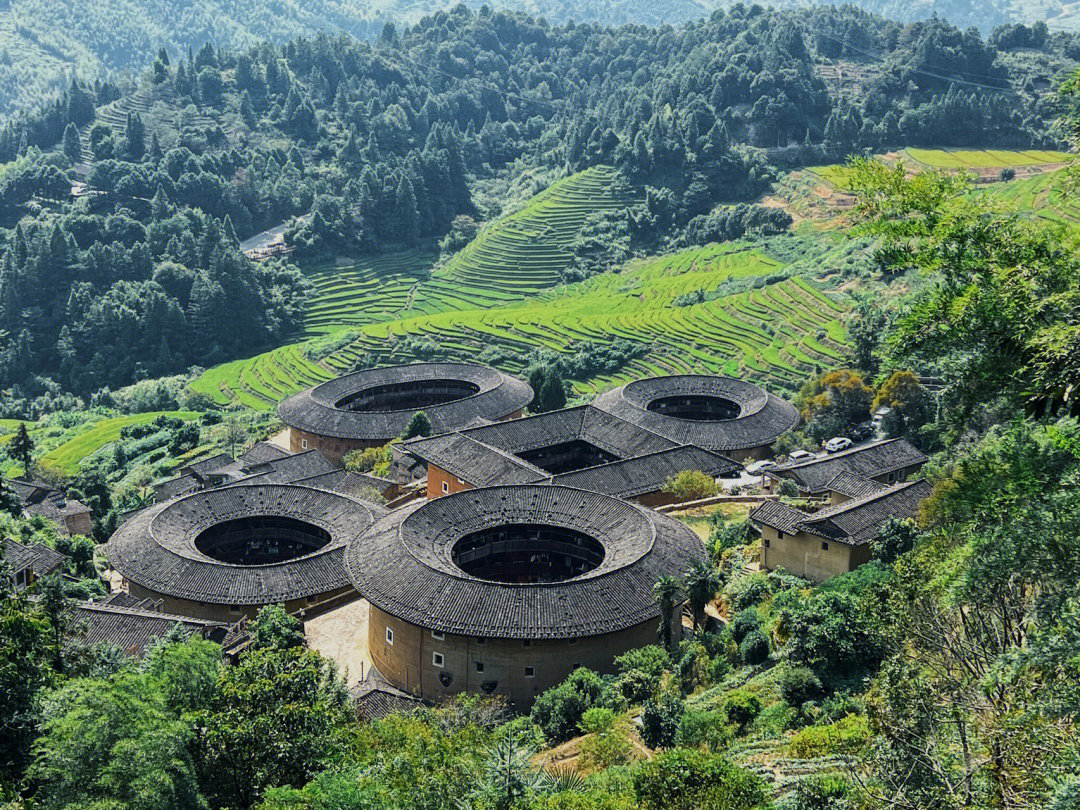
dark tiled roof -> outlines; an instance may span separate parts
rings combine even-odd
[[[307,478],[299,479],[291,483],[323,489],[345,495],[349,497],[364,500],[368,490],[373,490],[381,495],[388,488],[394,485],[393,481],[365,474],[355,473],[340,469]]]
[[[919,506],[932,490],[930,483],[922,479],[893,485],[871,494],[810,514],[804,513],[776,502],[767,502],[750,513],[752,521],[792,534],[803,532],[852,545],[868,543],[877,537],[883,524],[890,518],[913,518],[917,516]]]
[[[109,644],[119,647],[129,656],[140,658],[144,655],[148,646],[156,639],[166,636],[178,623],[188,636],[201,635],[222,644],[228,636],[229,626],[223,623],[162,613],[151,609],[118,605],[114,603],[81,603],[74,608],[74,620],[75,630],[71,639],[87,645]]]
[[[766,501],[750,512],[749,518],[753,521],[786,533],[793,534],[798,532],[807,514],[777,501]]]
[[[344,559],[355,588],[377,608],[421,627],[457,634],[499,638],[576,638],[613,632],[660,616],[652,594],[652,587],[662,574],[679,575],[693,562],[706,556],[701,542],[691,529],[678,521],[609,496],[559,486],[527,485],[469,490],[391,512],[349,545]],[[465,573],[452,561],[451,550],[459,539],[478,530],[513,524],[546,525],[572,529],[590,536],[602,545],[606,554],[597,568],[560,583],[510,584],[484,580]]]
[[[320,436],[381,441],[401,435],[416,410],[424,410],[430,418],[434,432],[440,433],[463,428],[479,419],[496,420],[509,416],[527,406],[532,400],[532,390],[526,383],[496,370],[471,364],[447,363],[426,363],[366,370],[332,380],[297,394],[280,403],[277,413],[285,424]],[[438,405],[387,411],[352,411],[337,407],[338,402],[368,387],[424,380],[462,380],[478,387],[478,392],[470,396]]]
[[[584,441],[622,460],[674,449],[678,446],[672,441],[590,406],[579,406],[468,430],[408,441],[402,445],[403,451],[445,470],[475,486],[483,486],[538,482],[551,477],[548,472],[521,458],[516,454],[575,441]]]
[[[269,442],[261,441],[242,454],[237,460],[245,470],[288,456],[289,452]]]
[[[847,472],[839,472],[826,486],[827,491],[838,493],[849,498],[858,498],[873,494],[886,488],[886,485],[869,478]]]
[[[64,555],[47,546],[38,543],[26,545],[11,539],[4,539],[4,554],[5,560],[12,568],[16,572],[30,569],[35,577],[44,576],[57,570],[63,565]]]
[[[927,457],[905,439],[897,438],[873,443],[809,461],[792,464],[781,465],[767,473],[772,478],[784,477],[795,481],[802,491],[814,494],[826,492],[829,484],[839,473],[845,472],[866,478],[872,478],[910,467],[926,463]]]
[[[316,449],[284,456],[261,464],[249,470],[254,475],[258,475],[261,483],[287,483],[333,471],[337,469]]]
[[[28,515],[40,515],[59,522],[72,515],[91,514],[91,510],[86,505],[75,499],[67,498],[61,492],[52,492],[37,503],[26,505],[25,510]]]
[[[37,503],[51,493],[56,492],[55,488],[43,482],[26,479],[11,479],[6,482],[20,499],[24,505]]]
[[[162,482],[154,486],[155,499],[159,502],[163,502],[172,498],[193,492],[199,489],[199,482],[194,476],[186,474]]]
[[[746,449],[767,445],[795,426],[798,421],[798,413],[792,405],[756,386],[741,380],[720,376],[698,375],[676,375],[635,381],[603,394],[593,403],[599,408],[666,437],[679,444],[691,444],[718,452]],[[724,420],[704,421],[681,418],[649,410],[649,404],[657,399],[681,396],[718,397],[734,403],[741,410],[738,417]]]
[[[466,432],[443,434],[407,446],[407,451],[475,486],[528,483],[541,480],[548,476],[546,472],[506,451],[479,441]]]
[[[698,470],[717,477],[743,469],[741,465],[721,455],[692,446],[684,446],[557,475],[550,479],[551,483],[603,493],[623,498],[631,498],[661,490],[669,479],[683,471]]]
[[[876,538],[882,525],[890,518],[915,518],[920,505],[933,489],[928,481],[921,480],[899,483],[878,492],[824,509],[810,516],[805,522],[807,531],[855,545],[868,542]]]
[[[325,593],[349,584],[341,562],[344,545],[368,527],[381,509],[331,492],[296,485],[255,483],[207,490],[143,510],[124,523],[105,547],[111,563],[125,578],[154,592],[188,600],[227,605],[262,605]],[[205,555],[196,548],[193,540],[206,528],[228,520],[258,516],[285,516],[316,525],[330,533],[330,543],[314,553],[285,562],[265,565],[230,565]]]
[[[350,696],[354,701],[356,712],[359,719],[370,722],[395,714],[410,712],[426,705],[425,701],[396,688],[383,679],[373,668],[366,679],[350,690]]]
[[[233,458],[227,453],[222,452],[213,456],[190,465],[186,465],[180,468],[182,474],[191,474],[200,479],[219,472],[223,468],[227,467],[235,463]]]

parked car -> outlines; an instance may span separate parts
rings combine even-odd
[[[789,461],[794,462],[799,462],[812,460],[816,458],[814,453],[802,449],[792,451],[788,456]]]
[[[850,448],[853,444],[852,440],[846,437],[834,437],[826,442],[825,448],[828,453],[835,453]]]
[[[771,460],[761,460],[749,464],[746,468],[746,472],[752,475],[756,475],[761,474],[768,470],[777,468],[777,464]]]
[[[874,424],[870,422],[866,422],[855,426],[849,432],[850,437],[856,441],[870,439],[874,434],[876,429]]]

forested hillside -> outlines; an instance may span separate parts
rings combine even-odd
[[[850,9],[803,13],[737,10],[674,30],[548,25],[529,17],[458,8],[399,31],[386,27],[374,43],[324,36],[232,52],[206,45],[176,61],[163,49],[137,90],[122,96],[110,85],[71,84],[57,102],[0,130],[0,309],[8,336],[0,355],[0,384],[13,388],[12,402],[94,391],[270,348],[299,329],[307,286],[295,265],[342,255],[371,254],[443,242],[445,258],[468,242],[477,222],[501,213],[485,191],[530,166],[569,171],[614,165],[626,208],[584,221],[569,278],[581,278],[685,236],[734,238],[750,228],[784,229],[782,212],[714,210],[714,205],[750,202],[768,189],[779,163],[819,162],[865,148],[879,150],[898,145],[1055,145],[1050,70],[1070,64],[1064,39],[1042,40],[1042,62],[1012,59],[1008,44],[990,43],[938,21],[905,27]],[[845,36],[886,52],[883,68],[859,74],[859,92],[838,92],[820,70],[825,59],[858,59],[842,47]],[[239,253],[238,239],[290,219],[291,257],[254,265]],[[950,82],[941,71],[982,77],[982,86]],[[68,195],[74,181],[87,183],[74,201]],[[228,312],[230,329],[217,327]]]
[[[249,0],[240,3],[203,0],[199,2],[110,0],[89,3],[37,0],[3,0],[0,4],[0,118],[37,106],[45,98],[60,94],[72,74],[85,81],[130,79],[151,65],[160,47],[174,60],[207,42],[228,50],[242,49],[264,40],[279,42],[324,31],[333,35],[341,32],[371,40],[385,23],[412,24],[425,14],[458,5],[450,0],[318,0],[314,2]],[[960,28],[977,27],[987,36],[996,26],[1049,20],[1052,29],[1073,31],[1078,27],[1074,8],[1057,0],[975,2],[971,0],[921,0],[915,3],[890,0],[860,0],[853,5],[904,23],[928,19],[935,14]],[[609,26],[678,24],[707,17],[713,11],[737,5],[730,0],[591,0],[579,4],[565,0],[494,0],[485,5],[498,9],[524,12],[555,24],[571,21]],[[825,4],[812,0],[771,0],[763,5],[792,9]],[[477,11],[485,4],[482,0],[466,0],[465,5]]]

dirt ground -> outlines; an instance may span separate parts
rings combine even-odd
[[[367,647],[367,633],[369,610],[369,603],[363,599],[357,599],[305,622],[305,634],[310,647],[336,662],[348,687],[356,686],[370,670],[371,662]]]

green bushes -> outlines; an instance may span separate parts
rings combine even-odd
[[[762,705],[760,698],[755,694],[742,689],[732,691],[725,695],[721,705],[722,711],[728,722],[740,729],[744,729],[761,713]]]
[[[531,713],[532,720],[543,732],[548,742],[553,744],[567,740],[574,736],[584,715],[587,710],[604,704],[608,688],[597,673],[584,668],[578,668],[564,682],[540,695],[534,703]]]
[[[871,734],[868,722],[865,716],[850,714],[836,722],[825,726],[810,726],[801,730],[794,736],[789,744],[789,750],[796,756],[805,758],[818,757],[840,754],[850,754],[859,752],[870,739]]]
[[[801,712],[803,704],[809,701],[818,699],[823,692],[822,683],[809,667],[794,667],[786,670],[781,677],[780,684],[781,693],[785,701],[791,706]]]
[[[726,758],[691,750],[677,750],[663,753],[637,770],[633,777],[633,790],[642,810],[750,810],[764,803],[767,797],[766,787],[759,777],[733,764]]]
[[[770,652],[770,647],[767,637],[759,630],[751,630],[744,638],[739,647],[740,658],[744,664],[751,665],[761,664],[768,659]]]
[[[657,697],[649,699],[642,705],[641,724],[641,735],[644,742],[651,748],[665,748],[673,745],[685,707],[683,700],[677,695],[670,692],[664,692]]]
[[[681,472],[665,481],[662,492],[675,496],[679,501],[697,500],[715,495],[717,491],[717,483],[710,475],[698,470],[690,470]]]

